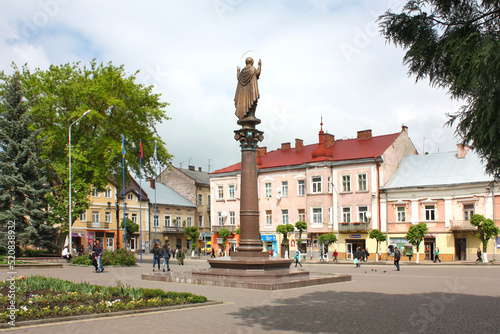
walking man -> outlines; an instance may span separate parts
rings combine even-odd
[[[439,257],[439,248],[437,247],[435,251],[435,254],[434,263],[438,262],[437,261],[438,259],[441,264],[441,259]]]
[[[334,262],[338,262],[338,254],[337,250],[334,250],[333,255],[333,260]]]
[[[395,246],[394,257],[394,264],[396,267],[398,272],[399,270],[400,272],[400,265],[399,263],[401,256],[400,250],[396,247]]]
[[[302,265],[299,260],[299,253],[297,250],[295,257],[294,256],[295,262],[295,266],[296,268],[298,263],[299,264],[301,268],[302,266]]]
[[[477,253],[477,258],[476,262],[482,262],[482,253],[480,248],[478,246]]]

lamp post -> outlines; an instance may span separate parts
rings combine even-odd
[[[69,226],[69,243],[70,255],[72,252],[72,185],[71,164],[71,130],[72,126],[80,120],[89,113],[90,113],[91,110],[87,110],[82,116],[72,123],[69,127],[68,135],[69,141],[69,195],[69,222],[68,220]]]
[[[115,204],[116,208],[116,215],[117,227],[116,244],[116,249],[119,249],[120,244],[119,237],[119,203],[118,200]]]

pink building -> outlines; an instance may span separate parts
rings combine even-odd
[[[318,243],[318,235],[325,233],[336,233],[339,240],[338,244],[330,245],[329,255],[336,249],[340,252],[340,258],[351,258],[355,247],[370,248],[371,253],[375,253],[375,242],[367,237],[370,229],[382,229],[380,187],[389,180],[403,156],[417,154],[416,150],[408,136],[407,126],[403,126],[401,132],[379,136],[372,136],[371,130],[359,131],[355,139],[336,140],[334,136],[323,132],[321,123],[318,143],[303,146],[303,140],[295,139],[295,148],[289,143],[283,143],[280,149],[268,152],[265,146],[258,148],[257,164],[259,169],[258,183],[261,236],[265,250],[272,251],[277,256],[284,255],[281,248],[282,235],[276,234],[276,226],[289,223],[293,225],[298,221],[305,221],[308,229],[300,237],[298,232],[290,234],[290,252],[298,249],[298,238],[302,239],[301,253],[308,258],[313,257],[318,258],[321,250]],[[239,226],[240,163],[210,173],[212,232],[214,235],[223,227],[236,231]]]

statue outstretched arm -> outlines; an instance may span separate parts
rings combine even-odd
[[[256,74],[257,80],[260,76],[261,70],[261,59],[259,59],[258,66],[258,70],[257,68]]]

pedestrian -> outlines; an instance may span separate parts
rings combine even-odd
[[[321,250],[320,257],[320,262],[323,262],[324,260],[324,254],[323,250]]]
[[[161,250],[159,247],[158,243],[155,243],[153,250],[153,260],[154,258],[153,267],[153,273],[155,270],[155,264],[157,264],[158,270],[158,271],[160,270],[160,266]]]
[[[273,257],[273,249],[271,249],[270,252],[270,256]]]
[[[219,251],[219,256],[222,257],[223,257],[223,253],[221,248]]]
[[[65,246],[62,252],[62,258],[66,259],[68,263],[70,262],[72,257],[68,249],[68,246]]]
[[[366,252],[364,248],[361,250],[361,260],[364,262],[366,262]]]
[[[90,261],[91,259],[92,264],[95,268],[94,272],[97,272],[98,268],[97,263],[97,259],[96,259],[94,250],[95,248],[95,241],[91,241],[93,242],[89,242],[87,250],[89,257]]]
[[[396,267],[398,272],[399,270],[400,272],[400,265],[399,263],[401,256],[400,250],[396,247],[395,246],[394,255],[394,264]]]
[[[353,261],[356,266],[356,268],[359,268],[360,266],[360,262],[362,258],[362,253],[360,247],[358,247],[354,254],[354,258]]]
[[[185,254],[183,250],[179,248],[176,255],[179,265],[184,265],[184,262]]]
[[[213,247],[211,250],[211,258],[215,258],[216,257],[215,254],[215,250]]]
[[[94,250],[95,255],[97,262],[97,268],[96,272],[103,272],[104,270],[103,266],[102,265],[102,260],[103,248],[101,244],[99,239],[97,239],[96,242]]]
[[[480,248],[478,246],[477,253],[477,258],[476,262],[482,262],[482,253]]]
[[[368,257],[370,256],[370,254],[368,250],[369,249],[365,249],[365,255],[364,262],[366,262]]]
[[[438,262],[437,261],[438,259],[441,264],[441,260],[439,256],[439,248],[437,247],[435,251],[435,254],[434,263]]]
[[[298,263],[299,264],[301,268],[302,266],[302,265],[299,260],[299,253],[297,250],[295,257],[294,256],[295,262],[295,266],[296,268]]]
[[[162,249],[161,254],[163,257],[163,272],[165,272],[165,266],[167,267],[167,271],[170,271],[169,264],[169,260],[171,256],[168,244],[164,244],[163,248]],[[154,271],[154,268],[153,269]]]
[[[338,254],[337,250],[334,250],[333,255],[333,260],[334,262],[338,262]]]

